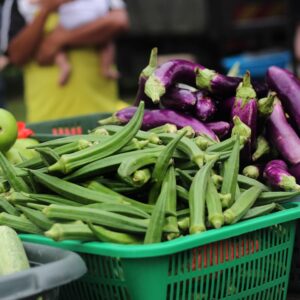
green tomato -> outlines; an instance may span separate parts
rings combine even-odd
[[[5,152],[14,144],[16,140],[18,135],[18,131],[17,122],[13,114],[7,110],[2,108],[0,108],[0,151]]]

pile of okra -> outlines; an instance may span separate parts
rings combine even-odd
[[[259,181],[240,174],[240,155],[245,139],[245,131],[242,124],[235,125],[229,138],[220,142],[214,141],[204,136],[196,136],[189,126],[178,130],[169,124],[146,131],[140,130],[144,112],[144,103],[141,102],[135,114],[126,126],[112,125],[99,126],[87,134],[56,139],[41,143],[33,147],[41,155],[13,166],[0,152],[0,166],[2,170],[0,204],[0,224],[7,225],[22,233],[31,233],[44,235],[57,241],[65,240],[98,241],[128,244],[146,244],[166,241],[190,234],[201,234],[207,230],[216,229],[283,209],[279,202],[292,198],[299,193],[291,191],[272,191],[270,187]]]

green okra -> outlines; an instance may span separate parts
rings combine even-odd
[[[151,172],[149,168],[142,168],[144,169],[140,169],[134,172],[132,176],[132,185],[140,187],[146,184],[151,178]]]
[[[237,181],[238,174],[239,170],[240,154],[240,149],[239,138],[237,138],[235,142],[235,144],[226,164],[224,166],[224,173],[223,180],[221,188],[221,193],[224,194],[230,193],[231,195],[231,199],[227,207],[230,207],[231,205],[235,200],[235,196]]]
[[[139,190],[139,187],[133,187],[122,181],[115,178],[108,178],[100,176],[100,177],[95,178],[96,181],[116,192],[121,193],[126,193],[135,192]]]
[[[135,138],[133,138],[130,142],[118,151],[118,153],[130,152],[131,151],[140,150],[144,148],[144,147],[148,145],[149,141],[142,140],[142,141],[139,140]]]
[[[149,132],[156,133],[156,134],[165,133],[176,133],[177,131],[177,126],[173,124],[169,123],[167,123],[161,126],[158,126],[149,130]]]
[[[127,125],[124,126],[123,129],[112,136],[102,143],[94,145],[90,147],[71,154],[66,154],[62,155],[59,161],[53,165],[48,167],[50,172],[55,171],[59,171],[65,174],[67,174],[76,169],[87,164],[97,160],[111,155],[119,150],[127,144],[135,136],[137,132],[140,128],[142,123],[144,112],[144,103],[145,102],[141,101],[138,108],[136,112]]]
[[[23,191],[24,192],[30,192],[31,190],[23,178],[17,176],[17,168],[12,165],[7,159],[1,151],[0,152],[0,166],[2,169],[4,177],[6,178],[10,185],[15,191],[19,192]]]
[[[19,232],[38,234],[42,233],[41,229],[39,228],[24,216],[16,216],[8,214],[8,213],[4,212],[0,213],[0,224],[8,226],[14,229]]]
[[[34,203],[29,202],[25,205],[28,205],[26,206],[35,210],[41,211],[48,206],[46,205],[45,205]]]
[[[75,206],[79,206],[83,205],[79,203],[78,202],[67,199],[58,195],[50,194],[43,194],[33,193],[27,194],[23,193],[24,197],[26,197],[28,198],[27,202],[31,202],[35,201],[43,203],[52,204],[57,204]]]
[[[166,175],[166,179],[168,183],[168,190],[167,194],[168,194],[166,205],[166,211],[169,211],[174,213],[176,215],[172,216],[168,216],[166,219],[166,223],[165,228],[167,228],[171,231],[173,231],[174,232],[167,234],[167,239],[170,240],[175,238],[179,236],[179,230],[177,222],[177,216],[176,212],[177,208],[177,199],[176,182],[176,178],[174,166],[171,165],[168,170]]]
[[[177,196],[182,199],[186,201],[190,200],[189,199],[189,194],[188,190],[181,186],[177,185],[176,188]]]
[[[216,144],[219,143],[208,136],[206,135],[200,135],[196,137],[195,136],[194,141],[202,151],[205,151],[209,148],[208,147]]]
[[[78,202],[82,204],[100,203],[109,202],[125,202],[123,198],[113,195],[92,190],[64,180],[53,176],[36,171],[31,170],[30,172],[32,173],[37,181],[52,191],[70,200]]]
[[[295,197],[300,195],[300,192],[298,191],[291,191],[293,192],[285,191],[271,191],[269,192],[262,192],[259,196],[256,203],[260,205],[267,204],[275,202],[278,203],[286,201],[291,199]]]
[[[205,219],[205,200],[207,189],[207,183],[211,173],[211,170],[215,163],[215,160],[211,160],[213,161],[208,162],[198,171],[193,179],[191,187],[189,191],[189,196],[190,218],[190,226],[189,230],[191,234],[201,232],[206,230]]]
[[[178,226],[181,231],[188,231],[190,226],[190,217],[186,216],[188,217],[184,217],[178,220]]]
[[[239,174],[238,175],[237,180],[240,187],[241,188],[245,188],[247,189],[252,186],[256,186],[261,187],[262,190],[268,192],[266,191],[270,191],[270,188],[262,183],[252,178]]]
[[[103,242],[113,243],[124,244],[142,244],[142,239],[136,235],[131,234],[127,233],[113,231],[99,225],[94,225],[88,222],[88,226],[96,238]]]
[[[29,220],[39,228],[44,231],[49,230],[54,223],[53,221],[52,221],[44,215],[41,211],[30,208],[17,205],[17,206]]]
[[[19,216],[20,214],[16,208],[12,205],[1,195],[0,196],[0,209],[5,212],[6,212],[11,215]]]
[[[159,154],[154,153],[150,154],[148,153],[144,153],[146,154],[142,154],[134,156],[133,156],[123,161],[120,165],[117,171],[117,172],[121,179],[130,184],[132,184],[132,179],[131,177],[134,172],[144,167],[155,164],[159,156]]]
[[[81,207],[75,207],[51,204],[51,205],[44,209],[43,212],[47,217],[52,218],[57,218],[65,220],[80,220],[84,222],[102,225],[122,231],[135,232],[145,232],[147,229],[150,220],[144,219],[138,219],[129,217],[115,213],[95,208]]]
[[[77,240],[85,242],[90,241],[94,241],[96,238],[92,231],[90,230],[89,226],[80,221],[76,221],[71,224],[67,224],[55,223],[49,230],[44,233],[46,237],[52,238],[52,239],[56,241],[71,240]]]
[[[157,158],[154,167],[152,174],[152,180],[154,183],[150,191],[149,198],[149,203],[155,203],[160,192],[160,189],[163,181],[166,174],[173,154],[176,148],[180,141],[184,136],[185,135],[185,131],[184,131],[179,135],[178,135],[171,141],[168,144],[161,152]]]
[[[254,207],[248,210],[248,212],[240,219],[244,220],[256,217],[265,215],[270,213],[276,209],[276,203],[272,203],[264,205]]]
[[[44,163],[48,166],[55,163],[59,160],[60,157],[52,148],[48,147],[43,147],[41,148],[37,148],[36,150],[40,155]]]
[[[162,144],[162,142],[157,135],[158,134],[148,131],[138,130],[135,136],[138,139],[144,140],[148,140],[150,143],[157,144],[157,145]],[[102,125],[101,128],[105,128],[110,133],[116,133],[122,130],[123,128],[123,126],[117,125]]]
[[[213,227],[216,228],[220,228],[224,223],[224,219],[220,197],[220,196],[210,176],[208,179],[206,195],[206,203],[208,214],[208,220]]]
[[[230,151],[232,150],[237,138],[236,136],[233,136],[223,141],[216,143],[213,144],[208,146],[206,150],[208,152],[219,152]]]
[[[161,190],[153,210],[145,236],[144,240],[144,244],[158,243],[161,242],[165,223],[166,219],[166,210],[169,190],[168,185],[169,184],[167,180],[164,180]]]
[[[97,204],[93,204],[82,206],[84,207],[91,208],[95,208],[111,212],[113,212],[125,215],[130,217],[139,218],[145,219],[150,218],[150,214],[149,214],[142,210],[136,207],[129,204],[121,204],[101,203],[95,203]]]
[[[185,126],[181,128],[181,129],[177,131],[177,134],[182,134],[180,133],[184,131],[185,132],[184,136],[188,138],[194,138],[195,134],[196,134],[194,129],[192,127],[188,125],[189,126]]]
[[[255,186],[253,186],[241,194],[239,198],[235,201],[231,207],[224,211],[224,216],[226,225],[227,224],[233,224],[240,220],[249,210],[253,205],[261,193],[262,191],[261,187]]]
[[[133,157],[133,156],[137,156],[149,153],[150,154],[154,154],[158,155],[165,146],[156,146],[158,147],[147,149],[139,150],[118,154],[113,155],[96,161],[92,163],[86,165],[66,176],[64,179],[68,181],[78,180],[78,179],[95,177],[109,172],[117,170],[119,166],[123,161]]]
[[[186,137],[182,137],[177,146],[178,150],[179,150],[186,154],[189,159],[194,162],[199,166],[197,167],[202,167],[204,163],[204,160],[205,154],[197,145],[193,140]],[[178,136],[175,134],[158,134],[159,138],[165,143],[168,143]]]

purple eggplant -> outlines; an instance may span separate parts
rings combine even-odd
[[[190,111],[194,108],[197,101],[195,92],[197,91],[195,88],[187,86],[183,87],[182,85],[174,85],[168,89],[165,95],[161,98],[161,102],[164,107],[173,109],[181,111]]]
[[[298,184],[300,183],[300,163],[293,165],[289,168],[289,172],[295,177]]]
[[[271,114],[266,123],[267,135],[268,139],[274,146],[285,160],[289,162],[294,165],[295,164],[300,163],[300,140],[296,132],[288,122],[286,118],[285,113],[282,106],[280,101],[277,99],[275,102],[272,114]]]
[[[212,130],[208,128],[200,121],[194,118],[180,113],[170,109],[155,109],[153,110],[145,110],[144,115],[142,126],[142,129],[146,130],[169,123],[171,123],[177,126],[177,128],[182,128],[186,126],[191,126],[194,130],[197,135],[203,134],[208,136],[214,140],[218,141],[218,137],[216,135]],[[113,114],[113,116],[103,120],[100,120],[99,123],[103,125],[106,124],[127,124],[136,111],[137,107],[127,107]]]
[[[197,101],[193,113],[196,118],[202,121],[206,121],[213,117],[214,116],[216,112],[216,106],[212,98],[206,95],[201,91],[199,91],[195,93]]]
[[[231,112],[231,118],[238,116],[242,122],[248,126],[251,130],[251,136],[250,140],[245,144],[243,149],[241,153],[242,161],[245,163],[251,161],[251,153],[255,146],[256,136],[257,112],[257,106],[256,93],[251,84],[250,78],[250,74],[248,71],[243,78],[243,82],[239,85],[237,89],[236,94],[234,105]]]
[[[173,59],[175,60],[170,60],[158,67],[152,74],[146,82],[145,87],[145,92],[147,96],[151,98],[154,103],[159,102],[160,98],[165,94],[168,88],[178,82],[187,84],[192,86],[196,86],[196,77],[195,70],[196,68],[200,69],[204,68],[200,65],[186,60],[178,59]]]
[[[264,178],[268,181],[268,183],[274,187],[280,188],[289,191],[300,191],[300,187],[296,182],[296,178],[290,173],[289,172],[287,164],[282,160],[273,160],[269,162],[268,162],[264,170],[263,174]]]
[[[207,127],[213,131],[220,139],[224,138],[229,132],[231,127],[229,123],[224,121],[215,121],[217,122],[213,122],[205,123],[206,127]]]
[[[224,97],[228,97],[234,95],[238,86],[242,82],[242,78],[238,77],[227,76],[216,72],[216,71],[205,68],[200,68],[196,70],[197,77],[196,75],[196,85],[200,88],[210,92],[214,95],[218,95]],[[268,94],[268,89],[267,84],[252,80],[252,84],[256,92],[258,97],[264,97]]]
[[[271,90],[275,91],[281,101],[285,111],[289,114],[291,121],[294,126],[295,130],[300,134],[300,82],[294,74],[287,70],[280,68],[276,66],[271,66],[273,67],[269,67],[266,76],[266,80]]]
[[[153,73],[157,66],[157,48],[153,48],[150,55],[149,63],[142,71],[139,77],[138,88],[138,89],[135,100],[133,106],[138,106],[141,100],[145,102],[145,106],[146,108],[150,108],[157,107],[148,96],[144,93],[145,88],[145,84],[150,75]]]

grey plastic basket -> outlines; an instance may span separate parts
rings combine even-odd
[[[59,249],[53,247],[24,242],[25,250],[31,265],[30,269],[6,276],[0,277],[0,300],[34,299],[37,300],[40,295],[43,300],[56,300],[59,296],[59,287],[67,284],[79,278],[86,273],[87,269],[85,263],[79,255],[73,252]]]

